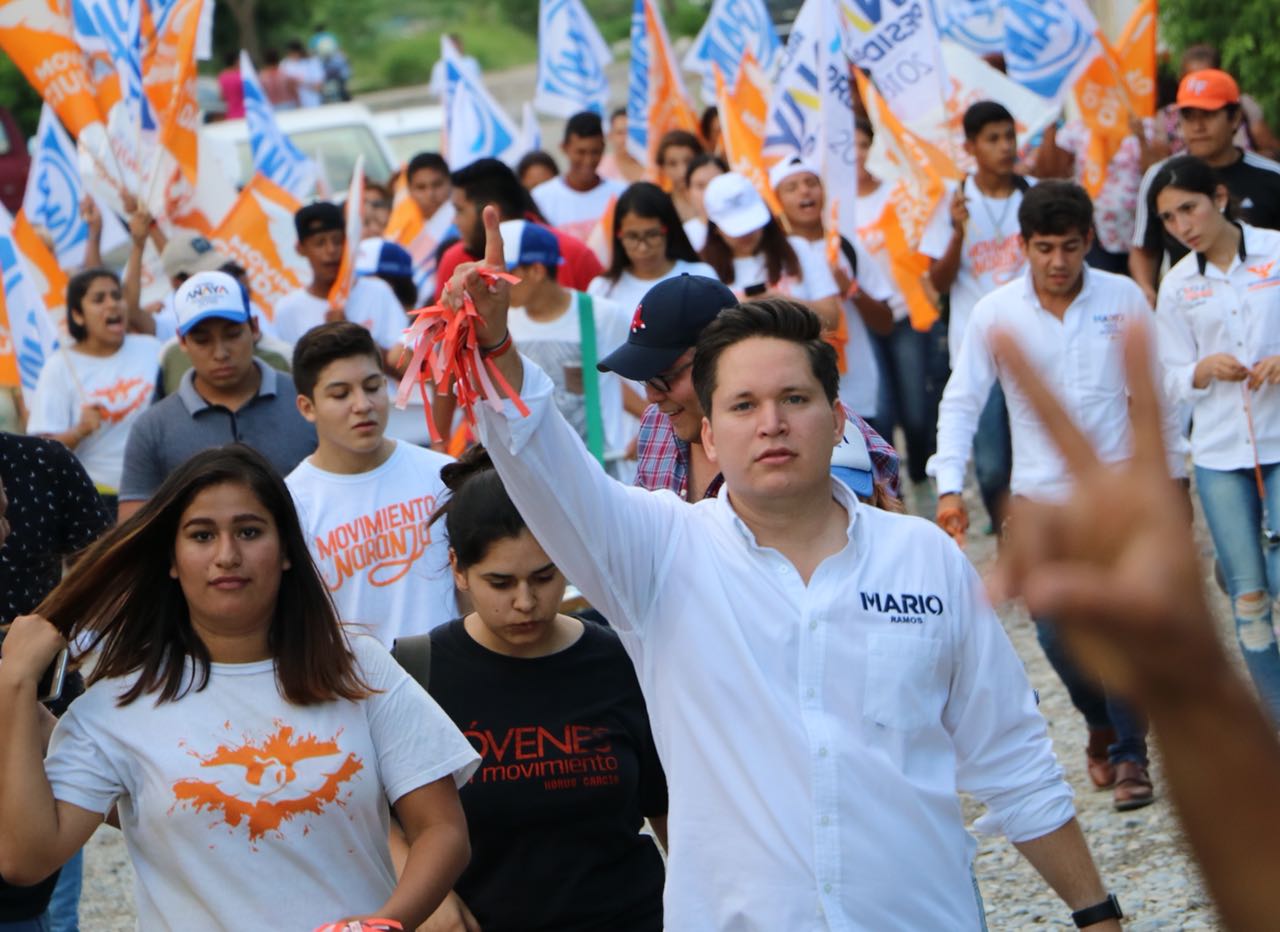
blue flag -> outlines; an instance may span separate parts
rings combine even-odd
[[[314,162],[304,156],[278,126],[273,110],[247,52],[241,51],[240,72],[242,81],[246,123],[250,142],[254,170],[301,200],[306,200],[311,196],[317,180],[317,171]]]
[[[603,115],[608,99],[609,86],[605,69],[613,61],[608,47],[580,0],[541,0],[539,18],[539,53],[537,85],[533,101],[535,107],[540,113],[567,118],[578,112],[591,111]]]

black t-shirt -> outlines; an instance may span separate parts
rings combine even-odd
[[[63,559],[88,545],[109,527],[112,520],[92,482],[78,460],[64,445],[55,440],[0,432],[0,477],[9,503],[5,514],[11,530],[0,551],[0,624],[8,624],[17,616],[31,612],[56,585],[61,576]],[[34,918],[45,912],[57,877],[57,873],[33,887],[14,887],[0,881],[0,922]],[[72,684],[69,680],[63,700],[71,698]]]
[[[656,844],[640,831],[645,816],[667,814],[667,790],[635,672],[615,633],[588,621],[580,639],[567,649],[546,657],[522,659],[501,655],[477,644],[458,619],[432,632],[430,693],[483,756],[480,768],[460,793],[468,823],[472,850],[471,863],[454,887],[487,932],[588,932],[661,932],[664,868]]]
[[[7,624],[17,616],[31,612],[60,580],[63,559],[90,544],[113,523],[92,481],[70,450],[56,440],[0,432],[0,475],[8,500],[7,516],[11,531],[0,552],[0,623]]]
[[[1280,230],[1280,164],[1251,152],[1242,152],[1239,159],[1230,165],[1214,169],[1216,174],[1229,193],[1239,219],[1253,226]],[[1187,254],[1188,250],[1165,230],[1157,215],[1154,204],[1148,201],[1149,185],[1144,184],[1139,195],[1146,201],[1146,225],[1143,242],[1144,247],[1159,256],[1162,250],[1168,251],[1171,264],[1177,262]],[[1163,163],[1159,163],[1143,180],[1148,182]]]

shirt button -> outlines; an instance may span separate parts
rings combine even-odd
[[[806,691],[806,698],[813,698],[815,695],[815,690],[812,688],[808,688]]]
[[[830,883],[826,883],[823,888],[825,893],[830,894],[832,891],[832,886]]]
[[[809,630],[816,630],[818,623],[816,620],[811,620],[809,623]]]
[[[830,820],[829,817],[825,815],[821,817],[820,824],[825,827],[829,825]]]
[[[823,758],[828,756],[828,749],[824,746],[819,748],[819,756]]]

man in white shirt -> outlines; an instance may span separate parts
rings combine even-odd
[[[1132,441],[1123,356],[1123,335],[1131,321],[1150,321],[1151,313],[1142,290],[1129,279],[1084,265],[1092,239],[1093,206],[1084,190],[1073,182],[1044,182],[1027,193],[1020,205],[1021,247],[1028,259],[1027,273],[978,301],[940,406],[937,452],[927,465],[938,486],[938,522],[962,542],[968,519],[961,493],[980,414],[994,384],[1003,383],[1009,407],[1013,448],[1012,495],[1053,502],[1069,496],[1073,481],[1022,390],[1007,381],[990,348],[990,334],[996,328],[1011,331],[1105,461],[1122,461],[1130,455]],[[1155,799],[1147,770],[1146,727],[1125,705],[1104,694],[1098,683],[1084,676],[1064,653],[1052,624],[1037,618],[1038,636],[1048,657],[1089,726],[1088,774],[1098,788],[1114,786],[1114,805],[1121,811],[1147,805]],[[1176,417],[1168,410],[1166,434],[1173,475],[1185,475]]]
[[[358,276],[350,291],[344,307],[330,307],[329,295],[338,275],[346,246],[345,222],[342,209],[335,204],[321,201],[303,206],[294,216],[298,250],[311,266],[312,280],[308,286],[285,295],[277,303],[275,309],[275,327],[280,338],[295,345],[308,330],[323,323],[346,319],[360,324],[372,333],[375,341],[383,351],[387,367],[393,369],[399,361],[401,343],[407,319],[402,306],[387,283],[373,276]]]
[[[303,108],[317,106],[323,103],[323,88],[325,75],[323,63],[317,58],[309,55],[305,47],[300,41],[295,40],[288,43],[286,55],[279,67],[282,73],[295,82],[299,104]]]
[[[536,361],[555,383],[555,404],[596,456],[612,466],[624,452],[629,439],[624,418],[624,394],[622,380],[615,373],[598,371],[595,364],[626,341],[631,314],[612,301],[562,286],[556,278],[561,259],[556,238],[551,231],[527,220],[512,220],[501,223],[507,268],[521,279],[512,289],[511,332],[525,354]],[[635,416],[643,414],[645,402],[628,389],[626,402]]]
[[[1026,263],[1018,244],[1018,209],[1029,182],[1014,171],[1017,155],[1016,123],[1006,107],[992,101],[981,101],[970,106],[963,117],[966,150],[974,159],[977,171],[956,186],[949,201],[943,199],[921,238],[920,251],[932,259],[929,276],[936,291],[949,295],[948,347],[953,368],[960,355],[972,309],[984,295],[1016,278]],[[974,443],[974,467],[982,497],[993,527],[999,529],[1002,503],[1009,489],[1012,454],[1009,437],[1009,421],[1004,397],[998,384],[987,401]]]
[[[986,822],[1003,830],[1066,901],[1090,929],[1118,930],[1117,911],[1096,874],[1022,667],[962,553],[929,523],[863,506],[829,471],[833,450],[845,431],[834,355],[815,314],[783,298],[727,309],[702,332],[693,372],[703,410],[703,443],[726,479],[718,498],[691,506],[671,494],[622,487],[596,468],[551,402],[552,382],[509,347],[507,287],[488,286],[473,267],[460,270],[445,291],[452,304],[466,288],[484,322],[477,337],[531,412],[523,418],[509,402],[500,413],[482,405],[479,429],[508,491],[547,553],[617,628],[640,676],[670,787],[671,852],[664,909],[690,932],[735,928],[865,930],[983,928],[971,870],[974,843],[964,830],[956,790],[970,791],[990,807]],[[495,212],[486,210],[486,265],[501,268],[503,251]]]
[[[315,453],[301,462],[286,478],[310,551],[344,621],[364,626],[388,647],[399,636],[421,634],[458,616],[443,522],[433,525],[431,520],[448,493],[439,473],[451,457],[384,436],[390,404],[379,350],[366,329],[347,321],[324,324],[308,332],[295,347],[292,372],[298,389],[297,406],[303,417],[315,425],[318,443]]]
[[[531,193],[539,211],[548,224],[585,242],[589,240],[611,201],[625,190],[626,185],[618,181],[601,177],[597,171],[603,157],[605,144],[602,122],[599,115],[591,112],[581,112],[570,118],[565,127],[562,149],[569,165],[565,173],[536,186]]]

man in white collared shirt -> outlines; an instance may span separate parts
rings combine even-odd
[[[938,484],[938,522],[961,541],[968,521],[961,493],[978,419],[992,386],[999,381],[1007,396],[1013,450],[1012,495],[1057,502],[1070,494],[1071,477],[1023,391],[1007,380],[990,348],[990,333],[997,328],[1013,332],[1035,366],[1106,463],[1129,457],[1132,443],[1121,338],[1131,321],[1151,319],[1144,293],[1128,278],[1086,267],[1084,260],[1092,239],[1092,204],[1083,189],[1071,182],[1045,182],[1026,193],[1019,208],[1020,242],[1029,264],[1025,275],[991,292],[975,306],[966,337],[940,404],[937,450],[926,469]],[[1115,807],[1122,810],[1145,806],[1155,799],[1147,771],[1146,726],[1128,708],[1105,695],[1098,684],[1083,675],[1060,647],[1053,624],[1037,619],[1040,644],[1089,725],[1088,763],[1091,780],[1100,788],[1114,786]],[[1165,422],[1173,475],[1184,476],[1183,449],[1173,411],[1167,410]]]
[[[474,269],[459,270],[445,293],[451,303],[465,287],[482,315],[477,337],[530,412],[480,410],[479,430],[514,502],[551,559],[615,625],[638,671],[671,790],[670,851],[665,906],[668,926],[694,932],[728,929],[792,930],[979,929],[984,922],[971,871],[975,844],[964,828],[956,790],[970,792],[989,806],[986,823],[1004,832],[1067,901],[1095,930],[1120,928],[1075,821],[1070,797],[1020,663],[962,553],[928,522],[863,506],[828,470],[845,422],[836,400],[837,366],[815,315],[787,300],[758,301],[724,312],[701,336],[693,371],[704,411],[703,444],[726,479],[720,496],[691,506],[673,494],[626,487],[607,478],[553,405],[551,379],[512,350],[506,327],[508,288],[484,284]],[[486,210],[486,265],[499,269],[503,254],[495,211]]]

